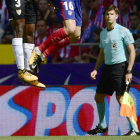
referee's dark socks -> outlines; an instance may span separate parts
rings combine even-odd
[[[101,103],[97,103],[97,107],[99,116],[99,123],[98,127],[101,128],[106,128],[107,126],[105,116],[105,102]]]

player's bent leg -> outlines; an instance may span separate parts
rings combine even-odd
[[[35,70],[36,72],[37,73],[38,73],[40,65],[43,63],[45,57],[46,59],[50,54],[55,52],[56,50],[60,50],[62,48],[67,46],[68,44],[69,46],[69,38],[67,37],[65,38],[59,42],[58,43],[58,44],[53,45],[48,48],[41,54],[38,49],[38,47],[34,48],[36,49],[34,50],[32,55],[29,61],[30,68]]]
[[[38,72],[38,70],[40,66],[43,62],[43,60],[41,58],[41,54],[38,54],[36,50],[38,47],[35,47],[33,50],[33,52],[29,60],[29,65],[31,70],[35,70],[36,72],[37,74]]]
[[[72,43],[78,40],[79,38],[80,40],[81,31],[81,27],[80,26],[76,26],[76,24],[75,20],[70,19],[68,20],[63,21],[64,29],[69,38],[69,42]]]
[[[65,32],[69,37],[69,35],[74,33],[76,28],[76,21],[72,19],[67,19],[69,20],[64,20],[63,23]]]
[[[74,33],[69,35],[69,39],[70,43],[72,43],[80,39],[81,33],[81,27],[80,26],[76,26],[76,28],[74,32]]]
[[[42,53],[44,54],[39,53],[38,51],[38,47],[35,47],[35,48],[29,60],[29,64],[30,68],[34,70],[37,69],[38,70],[40,65],[41,65],[45,57],[47,58],[49,55],[55,51],[67,46],[68,44],[69,46],[69,38],[67,37],[65,38],[59,42],[57,42],[59,43],[51,46]]]
[[[58,29],[44,41],[39,47],[39,51],[42,53],[48,48],[52,46],[53,45],[57,44],[62,40],[67,37],[68,37],[64,29],[65,28],[60,28]]]

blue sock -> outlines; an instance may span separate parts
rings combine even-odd
[[[102,128],[106,128],[107,126],[105,116],[105,102],[101,103],[97,103],[97,107],[99,116],[99,126],[97,127]]]
[[[138,127],[130,120],[131,119],[127,117],[128,120],[130,124],[131,128],[135,129],[134,130],[134,131],[139,132]]]

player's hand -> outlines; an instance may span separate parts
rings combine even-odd
[[[132,73],[128,73],[130,74],[126,74],[125,77],[125,82],[127,82],[127,81],[131,83],[132,79]]]
[[[90,75],[91,79],[95,80],[96,79],[97,71],[95,70],[93,70]]]

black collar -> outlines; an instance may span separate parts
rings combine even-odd
[[[112,31],[114,28],[110,30],[107,28],[107,31]]]

